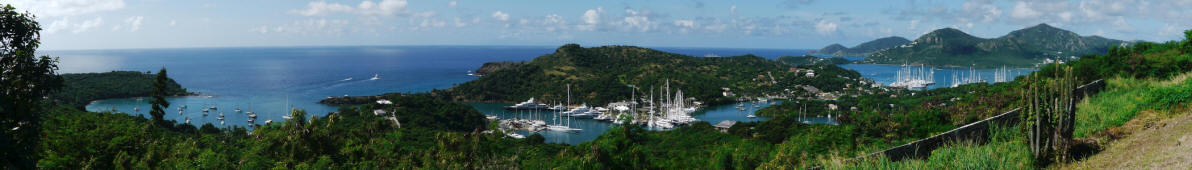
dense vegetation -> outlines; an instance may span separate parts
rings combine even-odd
[[[1002,37],[987,39],[975,37],[956,29],[950,28],[939,29],[924,35],[906,45],[882,50],[874,53],[858,63],[894,64],[902,64],[906,63],[942,66],[950,66],[987,68],[1007,66],[1014,67],[1023,67],[1034,66],[1046,59],[1059,59],[1064,61],[1074,59],[1069,57],[1105,53],[1109,48],[1124,43],[1123,41],[1094,36],[1081,36],[1073,32],[1057,28],[1044,24],[1040,24],[1032,27],[1014,31]]]
[[[486,74],[500,70],[513,67],[524,64],[525,63],[519,62],[488,62],[490,63],[485,63],[479,68],[475,71],[474,70],[474,74],[478,75],[482,75]]]
[[[56,75],[58,59],[47,56],[35,56],[37,48],[40,44],[40,26],[31,13],[20,13],[10,5],[4,5],[0,10],[0,154],[0,169],[32,169],[37,158],[35,152],[40,139],[41,114],[45,112],[44,99],[48,94],[61,88],[62,84],[62,78]]]
[[[783,95],[786,89],[805,82],[832,82],[815,84],[825,91],[840,91],[840,89],[827,87],[857,86],[861,80],[859,74],[849,71],[817,70],[818,68],[839,69],[834,66],[809,67],[816,72],[817,76],[809,77],[782,63],[750,55],[731,57],[694,57],[629,46],[612,46],[584,48],[574,44],[559,47],[555,53],[538,57],[527,63],[489,73],[479,79],[458,85],[449,90],[456,100],[467,101],[485,101],[516,102],[534,97],[542,101],[566,102],[566,88],[570,85],[573,103],[602,104],[630,99],[631,87],[637,88],[638,96],[645,96],[654,88],[660,88],[669,82],[672,89],[682,89],[685,95],[712,104],[729,102],[736,98],[722,96],[723,88],[727,88],[737,94],[745,96]]]
[[[296,110],[291,121],[269,124],[249,130],[245,128],[218,129],[208,123],[199,129],[184,123],[165,127],[152,125],[148,119],[120,113],[94,113],[79,111],[72,107],[57,107],[47,115],[43,145],[38,152],[42,158],[37,167],[48,168],[86,167],[101,169],[185,168],[222,169],[301,168],[350,166],[355,167],[441,167],[464,166],[478,167],[485,164],[468,164],[472,162],[491,161],[476,159],[490,153],[513,154],[514,141],[500,138],[499,136],[476,133],[487,125],[482,116],[467,105],[444,102],[422,97],[393,98],[396,106],[365,106],[396,110],[396,117],[403,122],[400,128],[392,121],[361,108],[347,107],[326,116],[306,118],[304,111]]]
[[[104,73],[92,73],[62,74],[61,76],[64,81],[64,85],[62,89],[56,93],[51,94],[50,98],[62,104],[65,104],[81,108],[90,102],[96,100],[115,98],[140,97],[148,96],[154,89],[154,74],[131,71],[113,71]],[[169,87],[166,89],[167,95],[173,96],[191,94],[187,90],[170,78],[165,86]]]
[[[912,42],[904,37],[892,36],[874,40],[860,44],[851,48],[846,48],[839,44],[832,44],[814,52],[814,53],[836,56],[867,56],[873,52],[906,44]]]

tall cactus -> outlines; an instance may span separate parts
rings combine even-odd
[[[1075,103],[1077,99],[1074,94],[1078,83],[1070,66],[1056,67],[1055,75],[1050,76],[1035,74],[1027,77],[1022,99],[1026,102],[1024,107],[1023,118],[1030,129],[1028,135],[1032,153],[1039,164],[1044,165],[1053,161],[1062,161],[1068,159],[1068,144],[1071,140],[1074,126]]]

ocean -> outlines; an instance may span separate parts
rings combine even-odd
[[[42,51],[41,54],[60,58],[60,73],[106,72],[115,70],[138,71],[156,71],[164,67],[168,69],[169,75],[185,88],[202,95],[168,98],[172,104],[164,118],[183,122],[188,119],[195,125],[211,123],[218,127],[249,126],[248,116],[232,111],[237,108],[258,113],[257,124],[262,124],[267,120],[282,121],[288,106],[306,110],[309,115],[322,116],[338,108],[315,103],[330,96],[359,95],[373,95],[391,92],[423,92],[435,89],[445,89],[477,78],[466,74],[487,62],[502,61],[526,61],[555,51],[556,47],[544,46],[352,46],[348,47],[255,47],[233,48],[137,49],[103,50]],[[677,48],[672,47],[659,47],[654,49],[699,57],[732,56],[751,54],[771,59],[783,56],[797,56],[806,54],[808,50],[786,49]],[[572,125],[585,130],[579,133],[564,133],[542,132],[549,142],[575,144],[594,139],[612,124],[590,120],[573,120]],[[105,111],[114,110],[134,115],[147,115],[149,104],[143,98],[125,98],[95,101],[85,107],[89,111]],[[757,121],[766,118],[745,118],[756,108],[740,111],[731,105],[709,107],[696,113],[694,117],[715,124],[722,120]],[[841,66],[859,71],[865,76],[888,85],[899,66],[853,64]],[[499,108],[509,104],[491,103],[467,103],[483,113],[509,118],[528,115],[507,112]],[[212,106],[219,108],[204,115],[199,109]],[[937,71],[937,80],[951,78],[944,75]],[[223,113],[226,119],[221,124],[216,115]],[[811,119],[819,123],[833,123],[826,119]],[[538,118],[551,119],[547,113],[539,113]],[[189,108],[178,114],[177,109],[183,105]],[[518,132],[528,136],[530,132]]]

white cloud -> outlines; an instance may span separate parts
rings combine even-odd
[[[124,8],[125,4],[123,0],[15,0],[7,2],[17,8],[30,11],[40,17],[58,17],[82,15],[98,12],[116,10]]]
[[[495,11],[491,16],[495,19],[502,21],[508,21],[510,17],[509,14],[505,13],[501,11]]]
[[[838,25],[837,24],[833,22],[829,22],[825,20],[820,20],[815,26],[816,31],[820,33],[821,34],[830,34],[836,32],[837,30]]]
[[[338,13],[353,13],[368,16],[388,16],[405,15],[409,13],[405,10],[408,4],[407,0],[383,0],[379,2],[375,2],[366,0],[361,2],[355,7],[338,3],[331,3],[320,1],[310,2],[305,9],[297,10],[290,10],[289,13],[304,16],[325,16]]]
[[[171,26],[175,26],[177,23],[177,21],[175,20],[171,20],[168,25]]]
[[[626,9],[626,13],[627,15],[623,18],[621,26],[623,26],[625,30],[630,31],[635,30],[641,32],[646,32],[651,31],[656,23],[650,20],[649,16],[644,15],[643,13],[632,9]]]
[[[271,30],[266,26],[250,28],[249,31],[259,33],[288,33],[309,36],[337,36],[342,35],[350,31],[354,31],[353,28],[357,28],[347,20],[327,19],[306,19],[287,24],[276,26]]]
[[[322,16],[337,13],[349,12],[353,10],[353,7],[341,4],[335,3],[329,3],[321,1],[307,3],[307,8],[303,10],[291,10],[290,13],[305,16]]]
[[[405,9],[408,4],[407,0],[383,0],[377,3],[373,3],[372,1],[364,1],[358,6],[356,10],[360,13],[366,15],[370,15],[391,16],[403,13],[405,12]]]
[[[730,14],[732,15],[736,15],[736,11],[737,7],[736,5],[732,5],[730,8]]]
[[[65,18],[62,19],[54,21],[44,27],[44,33],[49,34],[53,34],[57,32],[57,31],[64,30],[70,27],[69,22],[69,20]]]
[[[132,16],[134,17],[130,17],[125,20],[125,23],[129,25],[129,30],[130,32],[134,32],[138,31],[141,27],[142,26],[143,16]]]
[[[70,32],[75,33],[80,33],[88,31],[90,29],[98,27],[102,25],[103,21],[102,17],[96,17],[95,19],[87,20],[75,25],[75,29]]]
[[[544,26],[542,26],[545,30],[550,31],[555,31],[560,30],[567,29],[567,22],[562,16],[555,14],[548,14],[540,23]]]
[[[677,27],[679,27],[678,32],[685,33],[691,32],[694,28],[698,27],[693,20],[676,20],[672,23]]]
[[[675,20],[674,23],[675,26],[684,27],[694,27],[695,25],[693,20]]]
[[[1020,19],[1038,18],[1041,14],[1040,12],[1036,11],[1030,6],[1032,4],[1025,2],[1021,2],[1021,1],[1016,3],[1011,12],[1011,16],[1015,18]]]
[[[458,4],[458,2],[453,0],[454,1],[450,1],[448,4],[449,7],[456,7]]]
[[[583,21],[584,25],[579,25],[577,26],[579,30],[594,31],[599,23],[600,25],[601,16],[604,10],[601,6],[596,9],[589,9],[584,12],[581,17]]]

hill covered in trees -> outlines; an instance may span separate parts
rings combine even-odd
[[[776,59],[776,61],[789,65],[793,66],[806,65],[827,64],[831,65],[842,64],[846,64],[850,62],[846,59],[840,57],[824,58],[814,56],[806,55],[804,56],[783,56]]]
[[[50,98],[61,103],[81,108],[91,101],[98,100],[116,98],[139,97],[149,96],[153,89],[155,74],[131,71],[114,71],[102,73],[86,73],[64,74],[60,75],[63,79],[64,85],[62,89],[55,93],[51,94]],[[188,95],[192,94],[172,79],[167,80],[167,93],[170,95]]]
[[[1110,47],[1123,44],[1124,41],[1109,39],[1097,36],[1081,36],[1073,32],[1053,27],[1046,24],[1041,24],[1012,32],[1007,35],[991,39],[979,38],[953,28],[947,28],[939,29],[924,35],[905,45],[885,49],[873,53],[857,63],[890,64],[920,64],[942,66],[953,66],[998,67],[1005,66],[1018,67],[1033,66],[1047,59],[1070,60],[1077,56],[1105,53]]]
[[[911,42],[905,38],[896,36],[881,38],[863,43],[851,48],[844,47],[843,45],[837,44],[833,44],[825,47],[819,50],[815,51],[816,54],[820,54],[836,56],[866,56],[874,52],[885,49],[895,47],[909,43]]]
[[[726,97],[722,94],[724,87],[737,94],[747,96],[780,95],[795,85],[815,83],[828,91],[836,91],[840,89],[827,87],[844,87],[848,84],[859,85],[860,75],[848,70],[841,72],[814,69],[836,66],[809,67],[819,75],[807,77],[807,70],[794,69],[789,65],[751,55],[728,57],[695,57],[630,46],[611,46],[584,48],[574,44],[569,44],[558,48],[554,53],[541,56],[523,64],[514,64],[487,74],[476,80],[460,84],[448,90],[452,99],[460,101],[482,101],[517,102],[533,97],[541,101],[565,102],[568,84],[570,87],[573,104],[585,103],[600,104],[630,99],[631,85],[636,88],[639,96],[647,95],[651,88],[659,88],[669,82],[672,89],[681,89],[686,96],[695,98],[706,103],[723,103],[731,101],[735,97]]]

